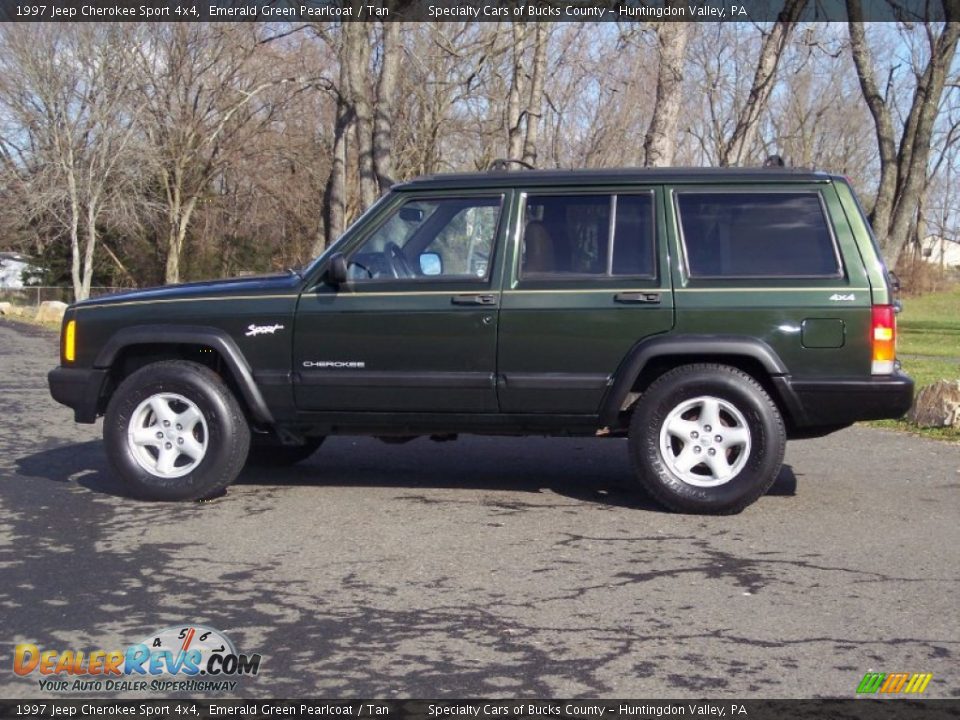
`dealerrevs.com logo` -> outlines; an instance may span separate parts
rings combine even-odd
[[[15,647],[13,669],[18,676],[37,677],[40,690],[57,692],[150,691],[214,692],[235,690],[241,676],[256,676],[260,670],[261,654],[239,654],[230,639],[221,631],[200,625],[165,628],[122,650],[62,650],[43,649],[28,642]]]

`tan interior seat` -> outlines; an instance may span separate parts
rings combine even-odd
[[[545,225],[540,221],[529,221],[526,226],[524,233],[524,252],[523,273],[546,273],[555,271],[555,250],[553,240]]]

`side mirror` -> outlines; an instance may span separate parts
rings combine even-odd
[[[342,253],[338,252],[331,256],[329,264],[326,273],[326,279],[328,283],[334,286],[339,286],[347,282],[348,272],[347,263]]]
[[[400,209],[399,214],[400,219],[406,222],[421,222],[424,214],[422,209],[414,207],[405,206]]]
[[[423,275],[428,276],[436,276],[442,274],[442,260],[438,253],[426,252],[428,253],[422,253],[419,257],[420,268]]]

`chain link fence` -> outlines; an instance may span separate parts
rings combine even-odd
[[[73,287],[53,286],[27,286],[19,289],[0,288],[0,302],[6,301],[16,305],[25,306],[38,306],[45,301],[60,301],[69,303],[74,301]],[[90,288],[90,297],[95,297],[132,289],[130,288],[99,286]]]

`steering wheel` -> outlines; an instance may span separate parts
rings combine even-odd
[[[385,244],[383,253],[389,267],[391,274],[397,279],[415,277],[416,273],[403,251],[396,243],[391,241]]]

